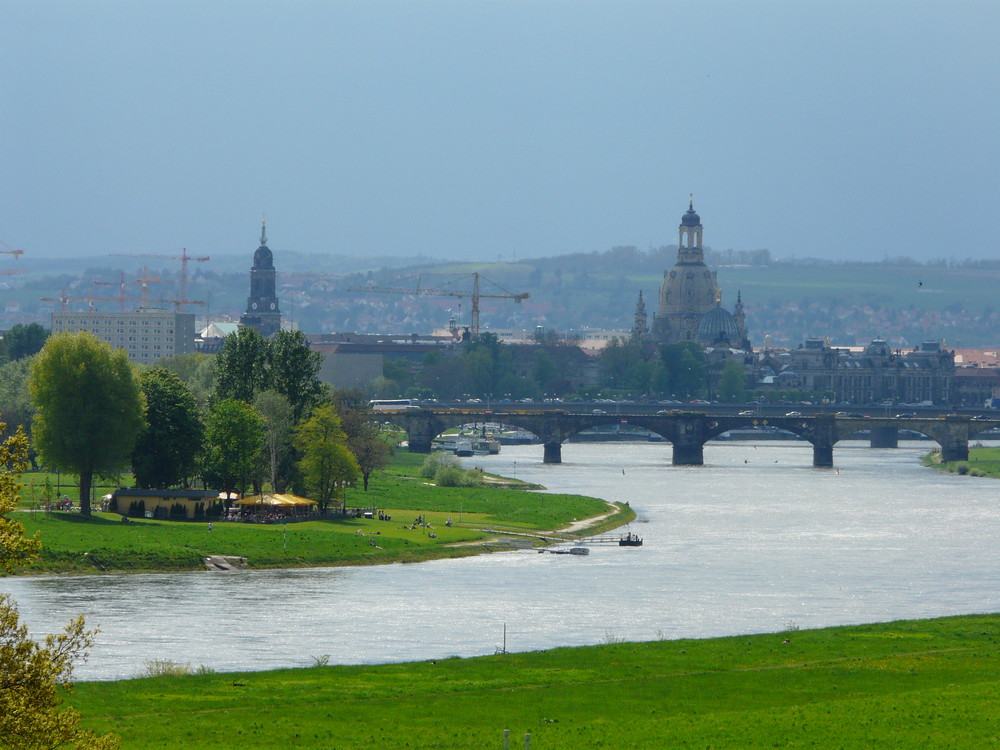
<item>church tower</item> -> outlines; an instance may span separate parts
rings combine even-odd
[[[715,273],[705,265],[702,238],[703,229],[700,218],[694,209],[692,196],[687,212],[682,216],[680,224],[677,263],[665,273],[659,296],[659,308],[653,320],[653,335],[659,342],[669,344],[697,340],[699,326],[703,316],[717,306],[720,295]]]
[[[645,337],[648,333],[647,313],[642,291],[640,290],[635,312],[634,323],[631,333],[632,339],[639,339]]]
[[[266,222],[262,222],[260,245],[254,255],[254,262],[250,274],[250,291],[246,311],[241,315],[240,324],[256,329],[264,338],[268,338],[280,330],[281,315],[276,294],[276,271],[273,264],[272,251],[267,247]]]

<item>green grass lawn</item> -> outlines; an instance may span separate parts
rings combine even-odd
[[[211,533],[206,522],[184,522],[135,519],[123,524],[117,514],[94,514],[90,519],[75,513],[18,512],[17,516],[30,536],[38,531],[43,545],[40,561],[24,569],[26,573],[177,570],[201,568],[207,555],[230,555],[248,557],[251,568],[367,564],[415,561],[480,553],[484,546],[475,544],[450,546],[465,542],[485,541],[493,535],[476,530],[480,528],[516,531],[540,531],[561,528],[574,520],[606,513],[607,504],[594,498],[491,487],[461,488],[437,487],[415,475],[424,457],[400,452],[388,469],[373,477],[369,493],[354,488],[348,492],[348,507],[375,506],[391,515],[392,521],[358,519],[263,525],[215,521]],[[635,516],[623,507],[604,527],[622,524]],[[432,527],[409,528],[419,515]],[[450,528],[445,525],[448,517],[454,521]]]
[[[940,450],[923,456],[924,465],[943,471],[976,477],[1000,478],[1000,448],[996,447],[979,448],[970,448],[968,461],[956,461],[944,462],[940,461]]]
[[[503,729],[511,729],[511,748],[523,747],[525,733],[531,733],[531,748],[752,748],[775,747],[859,748],[980,748],[1000,745],[1000,615],[983,615],[713,639],[633,643],[382,666],[328,667],[253,673],[215,674],[79,684],[70,702],[82,712],[90,729],[118,732],[126,748],[421,748],[501,748]]]

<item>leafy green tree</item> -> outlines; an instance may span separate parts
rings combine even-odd
[[[22,749],[73,747],[79,750],[112,750],[120,745],[113,735],[96,736],[79,728],[80,714],[71,708],[62,709],[60,690],[70,690],[73,662],[84,657],[92,645],[95,633],[85,630],[82,616],[73,620],[61,635],[49,635],[42,644],[30,638],[27,626],[20,622],[18,610],[9,596],[0,593],[0,747]],[[23,525],[7,517],[16,507],[21,486],[20,477],[26,466],[28,441],[23,429],[0,444],[0,572],[11,572],[36,558],[40,545],[37,538],[25,539]]]
[[[139,434],[132,456],[132,466],[138,487],[164,489],[182,482],[194,474],[204,435],[204,428],[194,395],[178,376],[163,368],[151,368],[140,374],[140,383],[146,402],[144,429]]]
[[[79,475],[80,486],[79,508],[84,515],[91,515],[90,494],[94,474],[115,473],[128,468],[137,437],[143,426],[143,398],[135,368],[129,361],[125,350],[114,350],[88,332],[65,332],[51,336],[31,366],[30,392],[37,411],[32,430],[35,443],[47,467]]]
[[[549,393],[552,385],[560,379],[561,375],[557,364],[551,353],[540,347],[534,352],[534,359],[532,377],[541,394]]]
[[[215,388],[216,356],[212,354],[193,353],[174,357],[157,360],[156,367],[168,370],[176,374],[191,391],[202,408],[207,408],[211,396]]]
[[[293,443],[302,455],[299,465],[312,499],[318,503],[320,510],[325,512],[343,487],[355,482],[360,472],[356,459],[346,445],[347,437],[342,428],[340,418],[332,404],[324,404],[315,408],[311,417],[297,427]]]
[[[397,393],[401,393],[414,382],[411,376],[412,364],[408,359],[402,358],[386,358],[383,362],[383,377],[391,381],[396,384]]]
[[[5,334],[0,345],[0,357],[12,361],[16,361],[35,354],[41,350],[49,335],[49,331],[36,322],[26,324],[16,324]]]
[[[727,358],[723,367],[718,388],[718,398],[725,403],[743,403],[746,399],[746,378],[743,367],[737,358]]]
[[[25,538],[23,525],[9,516],[17,507],[20,489],[23,485],[20,478],[27,466],[28,439],[22,427],[16,433],[6,438],[0,445],[0,573],[12,573],[14,569],[31,561],[38,553],[40,545],[36,535],[30,539]],[[6,425],[0,422],[0,427],[5,431]],[[2,651],[2,640],[0,640],[0,651]]]
[[[259,332],[249,327],[241,327],[235,332],[225,337],[221,352],[217,356],[215,397],[220,400],[235,399],[251,405],[257,393],[271,387],[270,360],[270,348],[267,340],[263,338]]]
[[[272,389],[259,393],[253,404],[264,420],[265,438],[264,442],[265,460],[271,485],[272,491],[279,492],[284,483],[279,476],[279,471],[284,463],[283,459],[293,451],[291,440],[294,423],[292,406],[283,395]]]
[[[347,445],[356,458],[363,481],[364,489],[367,493],[370,475],[375,471],[385,466],[392,451],[381,435],[378,427],[375,423],[377,417],[368,406],[362,392],[355,390],[337,391],[333,396],[332,401],[341,420],[341,425],[347,437]]]
[[[29,430],[35,411],[29,391],[30,369],[32,361],[31,356],[15,361],[9,362],[0,367],[0,407],[7,426],[7,434],[12,434],[21,426]]]
[[[678,344],[662,346],[660,350],[661,360],[665,369],[670,373],[670,388],[672,393],[680,397],[688,397],[702,394],[707,386],[708,364],[702,349],[696,342],[683,342]]]
[[[270,387],[286,398],[292,408],[293,420],[298,423],[319,400],[323,394],[325,387],[318,377],[323,361],[322,354],[311,349],[302,331],[281,331],[277,332],[269,342]]]
[[[252,480],[265,437],[265,426],[264,419],[255,408],[235,399],[225,399],[213,405],[206,419],[205,445],[203,461],[203,476],[206,482],[220,490],[244,493]]]

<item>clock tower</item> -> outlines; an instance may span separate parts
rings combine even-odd
[[[276,294],[276,273],[271,250],[267,247],[266,222],[262,222],[260,245],[254,255],[254,262],[250,274],[250,292],[246,310],[241,316],[240,325],[255,328],[264,338],[268,338],[280,330],[281,317]]]

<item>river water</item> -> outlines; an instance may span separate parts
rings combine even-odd
[[[490,654],[506,640],[508,650],[519,651],[627,640],[716,636],[945,615],[1000,611],[1000,481],[942,474],[919,466],[918,457],[934,445],[928,442],[904,443],[896,450],[872,450],[865,443],[841,442],[834,451],[835,469],[814,469],[808,443],[734,443],[706,445],[704,467],[671,467],[669,443],[566,444],[561,465],[543,465],[541,446],[505,447],[500,455],[468,460],[490,471],[543,484],[553,491],[577,492],[630,503],[640,518],[631,528],[645,539],[643,548],[594,547],[586,557],[519,551],[418,564],[235,573],[195,573],[0,579],[0,589],[13,595],[34,634],[57,632],[76,613],[101,630],[89,661],[77,667],[76,679],[115,679],[134,676],[152,659],[166,659],[225,671],[307,666],[327,654],[331,664],[375,663]],[[541,493],[528,501],[545,502]]]

